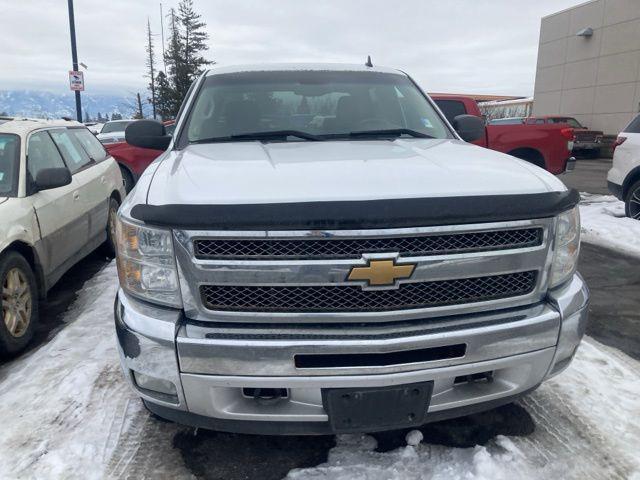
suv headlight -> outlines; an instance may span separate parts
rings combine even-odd
[[[168,306],[181,307],[181,300],[171,232],[165,229],[153,228],[130,223],[119,217],[116,226],[117,248],[117,263],[120,286],[127,292],[137,297]]]
[[[580,244],[580,217],[578,205],[572,209],[561,214],[557,217],[555,238],[554,245],[554,254],[550,277],[550,287],[554,287],[559,285],[571,277],[575,271],[579,254]]]

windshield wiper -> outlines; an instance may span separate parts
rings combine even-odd
[[[355,131],[351,132],[347,135],[350,137],[387,137],[391,136],[398,137],[404,135],[411,136],[417,138],[436,138],[432,136],[419,131],[414,130],[405,128],[396,128],[392,129],[383,129],[375,130]]]
[[[240,140],[258,140],[285,139],[288,137],[294,137],[310,141],[320,141],[324,139],[310,133],[294,130],[279,130],[275,131],[267,131],[238,134],[222,137],[214,137],[195,140],[190,143],[203,143],[226,142],[230,142]]]

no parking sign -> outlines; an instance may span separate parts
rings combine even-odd
[[[83,72],[79,71],[69,71],[70,90],[75,91],[84,91],[84,81]]]

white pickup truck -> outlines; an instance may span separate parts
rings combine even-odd
[[[173,138],[155,121],[139,121],[126,128],[127,142],[140,147],[167,149],[145,172],[118,212],[117,238],[120,287],[115,304],[115,320],[122,365],[127,379],[152,413],[184,424],[225,431],[273,434],[320,434],[405,428],[494,407],[525,395],[569,365],[583,334],[587,317],[588,289],[576,269],[579,247],[578,195],[549,173],[533,165],[468,143],[484,131],[481,119],[461,114],[450,125],[434,103],[406,73],[391,69],[332,64],[328,65],[269,65],[215,68],[195,81],[183,105]]]

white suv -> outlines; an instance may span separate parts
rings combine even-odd
[[[92,133],[80,123],[65,121],[48,122],[44,121],[20,120],[0,124],[0,283],[1,287],[0,356],[15,355],[30,342],[38,316],[38,302],[68,269],[101,244],[113,252],[112,227],[116,212],[125,194],[119,168]]]
[[[640,219],[640,114],[620,133],[616,142],[616,147],[613,159],[613,167],[609,170],[607,179],[609,190],[619,199],[624,201],[626,205],[626,212],[627,216],[635,219]]]

